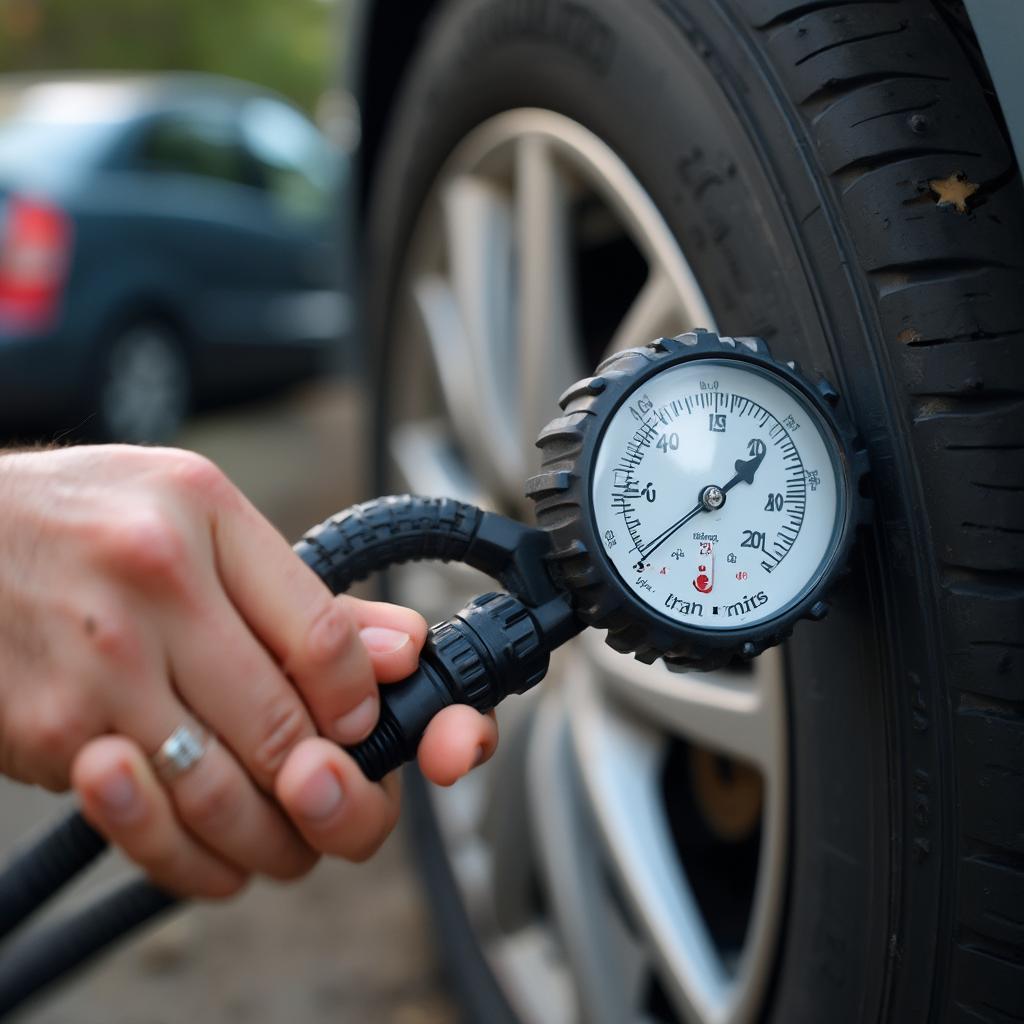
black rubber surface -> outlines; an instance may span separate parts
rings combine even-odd
[[[0,874],[0,941],[8,935],[106,849],[107,841],[90,826],[80,814],[75,813],[61,820],[40,836],[30,838],[14,855]]]
[[[354,584],[387,567],[407,561],[426,560],[463,561],[481,521],[481,511],[475,507],[449,499],[433,499],[402,495],[381,498],[345,509],[307,532],[294,549],[335,594],[345,592]]]
[[[792,828],[786,918],[764,1017],[782,1023],[1024,1020],[1024,357],[1024,201],[1020,179],[970,39],[949,3],[839,0],[594,0],[586,5],[560,0],[461,0],[443,5],[421,42],[376,169],[370,248],[379,381],[389,380],[387,337],[401,262],[417,211],[446,155],[473,127],[502,110],[530,105],[556,110],[582,123],[610,145],[639,177],[690,258],[722,332],[765,336],[777,358],[793,358],[835,381],[869,447],[879,524],[825,623],[798,627],[789,646]],[[471,1020],[493,1019],[500,1003],[461,915],[449,909],[455,893],[432,823],[421,830],[434,896],[446,925]]]
[[[30,931],[5,945],[0,956],[0,1018],[46,987],[89,962],[94,956],[127,937],[136,929],[175,907],[179,900],[142,877],[126,883],[57,919]]]

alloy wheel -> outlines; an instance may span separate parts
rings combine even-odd
[[[100,393],[100,410],[104,433],[112,440],[132,442],[160,442],[170,440],[180,427],[187,411],[189,399],[189,380],[188,369],[177,340],[167,329],[158,324],[142,323],[125,330],[110,346]]]
[[[696,1024],[736,1024],[756,1018],[771,979],[783,907],[788,795],[785,685],[780,654],[771,651],[750,666],[704,674],[679,674],[616,654],[588,633],[557,654],[540,690],[501,709],[502,748],[488,766],[431,799],[456,880],[483,951],[523,1022],[687,1021]],[[585,127],[551,111],[519,108],[479,125],[452,153],[425,199],[402,277],[391,359],[389,444],[395,488],[458,498],[524,516],[523,484],[537,464],[532,441],[557,410],[557,394],[611,351],[698,326],[715,329],[715,320],[681,248],[640,182],[610,148]],[[479,577],[456,567],[417,567],[395,575],[396,597],[438,619],[483,588]]]

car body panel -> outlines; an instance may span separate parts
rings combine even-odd
[[[1024,4],[1017,0],[964,0],[966,9],[990,74],[1013,146],[1018,167],[1024,167],[1024,71],[1020,59],[1020,49],[1024,36]]]
[[[54,322],[41,331],[0,329],[0,402],[6,417],[66,409],[85,396],[110,333],[135,318],[153,317],[167,322],[185,344],[200,399],[231,397],[297,379],[332,360],[348,327],[348,299],[340,294],[338,213],[333,188],[325,191],[321,210],[292,209],[269,185],[216,179],[149,164],[140,146],[161,119],[196,117],[216,122],[237,140],[249,104],[257,102],[292,111],[273,94],[234,82],[189,75],[126,80],[118,121],[96,125],[87,145],[62,147],[76,156],[59,169],[5,166],[0,152],[0,226],[4,196],[13,194],[56,204],[71,219],[72,239],[68,275]],[[346,178],[344,154],[337,154],[331,169],[341,182]]]

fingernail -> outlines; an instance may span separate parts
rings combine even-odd
[[[301,816],[312,821],[324,820],[333,815],[341,804],[342,792],[338,779],[328,768],[322,768],[313,774],[299,790],[295,803],[295,811]]]
[[[359,703],[356,707],[336,720],[333,727],[335,739],[342,744],[349,744],[356,743],[366,738],[376,723],[379,716],[379,699],[376,694],[372,694]]]
[[[366,627],[360,631],[360,637],[365,647],[371,652],[381,654],[389,654],[394,653],[410,642],[410,636],[406,633],[401,631],[383,627]]]
[[[122,767],[104,777],[99,783],[97,789],[97,797],[103,807],[105,815],[112,820],[125,823],[137,817],[142,809],[138,788],[132,776],[128,770]]]

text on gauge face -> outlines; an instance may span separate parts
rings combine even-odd
[[[594,460],[591,489],[595,517],[608,559],[635,596],[669,619],[713,629],[738,628],[768,620],[791,606],[821,574],[832,548],[839,512],[839,478],[823,423],[788,383],[746,363],[696,359],[667,368],[640,385],[612,414]]]

